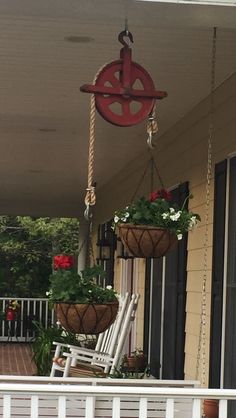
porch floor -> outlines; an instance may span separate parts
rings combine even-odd
[[[29,376],[36,375],[36,367],[32,359],[32,352],[31,347],[29,343],[10,343],[0,342],[0,375],[24,375]]]

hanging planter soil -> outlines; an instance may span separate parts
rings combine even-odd
[[[128,224],[118,224],[118,233],[122,241],[122,242],[129,254],[139,258],[156,258],[161,257],[165,255],[170,251],[176,247],[178,240],[176,235],[167,229],[155,227],[148,225],[140,225]]]
[[[98,334],[108,329],[115,319],[117,314],[119,304],[117,300],[113,302],[111,302],[100,304],[82,304],[57,302],[54,306],[56,312],[57,318],[62,326],[67,330],[75,333],[86,334]]]

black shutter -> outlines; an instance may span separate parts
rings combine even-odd
[[[226,189],[227,165],[227,161],[225,160],[216,165],[215,170],[214,202],[213,240],[213,255],[212,278],[211,303],[211,310],[210,357],[209,386],[215,388],[220,387],[221,341],[222,335],[221,326],[222,328],[222,314],[223,292],[223,281],[224,259],[225,222]]]
[[[228,229],[228,243],[227,266],[227,275],[226,312],[225,335],[225,353],[224,376],[224,387],[229,388],[236,388],[236,358],[235,354],[236,338],[236,188],[235,184],[236,176],[236,156],[230,160],[229,193],[229,206]],[[236,417],[236,402],[232,402],[231,407],[231,416]]]
[[[185,334],[185,316],[186,294],[186,278],[187,274],[186,270],[187,256],[187,233],[178,244],[177,249],[166,256],[165,293],[164,318],[163,358],[163,378],[168,379],[184,379],[184,356]],[[188,195],[188,184],[184,183],[172,192],[174,200],[181,206]]]
[[[144,336],[144,348],[146,355],[149,351],[150,360],[151,358],[150,367],[150,372],[154,377],[159,378],[160,370],[160,345],[156,342],[159,342],[161,338],[161,310],[162,288],[162,259],[154,259],[152,260],[148,259],[146,263],[146,274],[145,297]],[[152,330],[151,328],[151,340],[149,340],[149,334],[150,330],[149,327],[150,321],[151,317]],[[153,269],[153,279],[152,284],[150,280],[152,271]],[[150,304],[151,302],[152,310],[150,314]],[[150,347],[148,347],[149,341],[151,342]],[[150,299],[152,294],[152,301]]]
[[[163,352],[162,379],[182,379],[184,376],[184,354],[185,332],[185,315],[186,293],[186,273],[187,251],[187,236],[184,236],[183,240],[179,242],[177,248],[166,256],[165,273],[164,323],[163,344]],[[161,295],[162,289],[162,259],[153,260],[153,280],[152,293],[150,290],[150,260],[147,261],[146,277],[147,281],[146,285],[145,302],[145,325],[144,332],[146,349],[149,340],[152,342],[149,349],[151,364],[151,372],[155,377],[159,377],[160,357],[160,349],[162,297]],[[183,183],[171,193],[175,201],[180,206],[188,195],[188,183]],[[149,339],[149,324],[148,308],[150,301],[150,294],[152,294],[152,311],[151,315],[152,319],[151,339]]]

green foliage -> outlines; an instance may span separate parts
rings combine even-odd
[[[116,294],[110,285],[105,288],[105,289],[97,284],[94,279],[97,276],[104,277],[106,274],[100,265],[87,268],[81,272],[81,275],[77,273],[72,269],[59,269],[52,274],[50,279],[51,287],[48,293],[52,302],[59,302],[90,303],[96,303],[111,302],[116,300]]]
[[[0,216],[0,290],[1,296],[36,297],[45,297],[45,293],[49,285],[49,279],[52,269],[52,259],[53,255],[63,252],[76,254],[78,247],[78,243],[79,223],[77,219],[61,218],[38,218],[24,217]]]
[[[37,369],[37,375],[42,376],[48,376],[50,373],[54,351],[53,341],[62,342],[60,343],[75,345],[81,345],[77,339],[75,334],[69,332],[55,326],[44,328],[40,323],[34,322],[36,330],[36,336],[34,341],[32,345],[33,355],[33,361],[35,362]]]

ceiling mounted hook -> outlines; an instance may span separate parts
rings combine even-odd
[[[127,29],[123,31],[118,35],[118,39],[121,44],[125,47],[129,47],[129,43],[128,43],[123,39],[125,38],[129,38],[129,41],[133,43],[133,36],[131,32],[130,33]]]

